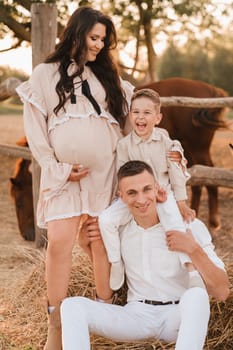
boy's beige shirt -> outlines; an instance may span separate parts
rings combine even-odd
[[[179,164],[171,161],[167,156],[167,152],[170,150],[178,150],[181,154],[184,161],[183,149],[179,141],[170,139],[166,130],[161,128],[155,127],[149,139],[145,140],[142,139],[133,131],[128,135],[118,141],[117,152],[117,169],[126,162],[130,160],[139,160],[144,161],[152,167],[155,176],[160,186],[168,191],[173,190],[176,201],[187,199],[186,185],[187,177],[187,172],[183,165],[182,161],[182,166]]]

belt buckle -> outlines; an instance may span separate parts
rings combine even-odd
[[[179,303],[179,300],[173,301],[175,300],[171,301],[164,302],[160,301],[157,301],[145,299],[141,300],[139,300],[139,302],[144,303],[150,305],[174,305]]]

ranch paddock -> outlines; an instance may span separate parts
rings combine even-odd
[[[43,262],[44,251],[36,250],[34,242],[26,242],[19,234],[13,202],[9,195],[9,177],[13,175],[15,159],[0,155],[1,164],[0,177],[0,285],[0,350],[41,350],[45,339],[46,323],[46,317],[43,304],[44,288],[43,271],[44,267]],[[232,282],[233,266],[233,238],[232,215],[233,189],[219,188],[219,207],[222,226],[220,230],[214,234],[214,243],[220,256],[222,256],[229,267]],[[206,349],[231,350],[233,342],[233,300],[233,290],[231,286],[231,295],[227,303],[215,304],[213,310],[214,314],[210,326],[216,331],[208,335]],[[91,278],[91,270],[87,260],[78,249],[75,255],[71,293],[83,294],[87,292],[88,296],[93,286]],[[211,149],[212,159],[217,167],[233,169],[233,153],[228,145],[232,140],[232,132],[217,131]],[[22,116],[0,116],[0,143],[14,144],[23,134]],[[150,342],[139,344],[130,343],[118,344],[94,338],[93,343],[93,350],[131,350],[173,349],[172,345],[159,344],[154,341],[150,347]],[[207,204],[207,197],[204,190],[202,197],[199,217],[206,223],[208,215]],[[77,281],[74,280],[78,273],[77,261],[83,265]]]

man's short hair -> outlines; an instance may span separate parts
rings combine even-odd
[[[133,160],[127,162],[120,167],[117,174],[118,182],[123,178],[125,177],[137,175],[142,173],[145,171],[146,171],[152,175],[154,177],[153,171],[150,165],[143,161],[137,160]]]
[[[131,99],[130,109],[131,109],[133,101],[139,98],[144,97],[148,98],[153,102],[156,107],[160,108],[161,104],[160,95],[154,90],[147,88],[143,88],[145,89],[140,89],[135,91],[132,96]]]

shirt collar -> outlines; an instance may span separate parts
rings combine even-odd
[[[131,223],[132,227],[138,228],[137,229],[138,231],[145,232],[153,231],[155,228],[159,229],[159,228],[163,230],[163,228],[160,222],[152,226],[147,228],[143,228],[142,226],[138,225],[134,218],[130,219],[132,220]]]
[[[136,143],[134,144],[144,143],[142,142],[150,143],[152,141],[160,141],[161,139],[161,134],[155,126],[154,128],[151,135],[150,136],[147,140],[144,140],[135,133],[135,131],[132,131],[132,135],[133,141]]]

